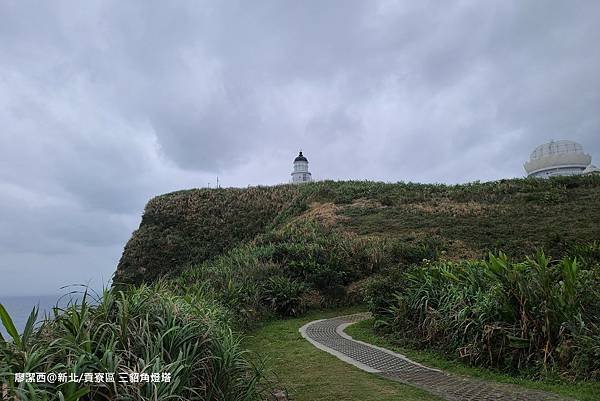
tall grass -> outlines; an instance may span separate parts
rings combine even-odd
[[[534,256],[520,262],[513,262],[503,254],[490,254],[487,260],[475,261],[426,263],[407,272],[397,274],[395,293],[388,293],[386,306],[377,295],[383,288],[384,279],[374,280],[369,290],[372,309],[379,318],[379,323],[404,341],[411,341],[414,345],[438,348],[474,364],[495,367],[510,371],[532,370],[532,374],[553,371],[567,375],[583,377],[599,377],[600,365],[596,358],[600,344],[600,265],[588,263],[577,257],[552,260],[540,251]]]
[[[194,296],[182,297],[176,296],[161,283],[151,287],[143,286],[126,292],[106,291],[92,305],[86,295],[80,303],[63,309],[54,308],[53,318],[45,320],[34,329],[35,309],[21,336],[16,332],[8,315],[0,308],[3,322],[13,341],[0,340],[0,380],[4,385],[5,399],[34,400],[197,400],[216,401],[221,400],[244,401],[261,399],[261,370],[247,361],[236,337],[228,327],[227,313],[210,301]],[[15,381],[15,372],[72,373],[116,373],[117,383],[27,383]],[[119,383],[118,373],[172,374],[170,382]]]

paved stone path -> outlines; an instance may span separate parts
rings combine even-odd
[[[336,356],[346,362],[354,365],[365,371],[375,373],[390,379],[423,389],[450,401],[489,401],[563,401],[567,399],[551,393],[523,388],[515,385],[491,382],[450,374],[424,366],[411,360],[406,357],[383,348],[355,340],[342,331],[349,325],[371,316],[367,313],[362,313],[328,319],[313,321],[300,328],[301,335],[318,348]]]

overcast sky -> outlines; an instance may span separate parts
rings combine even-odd
[[[97,287],[110,279],[127,238],[138,225],[145,202],[154,195],[179,189],[214,185],[216,175],[224,186],[287,183],[296,151],[302,147],[315,178],[454,183],[524,176],[522,164],[536,145],[552,139],[578,140],[599,164],[600,153],[600,1],[348,1],[90,1],[45,1],[1,0],[0,9],[0,295],[58,293],[61,285],[85,282]]]

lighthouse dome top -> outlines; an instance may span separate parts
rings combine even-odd
[[[303,155],[302,151],[300,151],[298,156],[294,159],[294,162],[302,161],[304,162],[308,162],[307,158],[304,156]]]

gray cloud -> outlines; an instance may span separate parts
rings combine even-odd
[[[534,1],[500,1],[484,2],[335,1],[273,2],[218,1],[173,3],[104,1],[35,3],[26,1],[0,2],[0,252],[0,271],[11,278],[0,283],[0,293],[55,292],[60,285],[91,280],[96,285],[111,276],[125,241],[138,223],[145,201],[153,195],[182,188],[205,186],[218,175],[225,185],[240,186],[286,182],[289,178],[290,163],[299,147],[306,151],[316,178],[461,182],[523,176],[522,163],[536,145],[547,140],[567,138],[579,141],[600,163],[600,54],[595,50],[600,39],[600,3],[589,1],[553,3]]]

